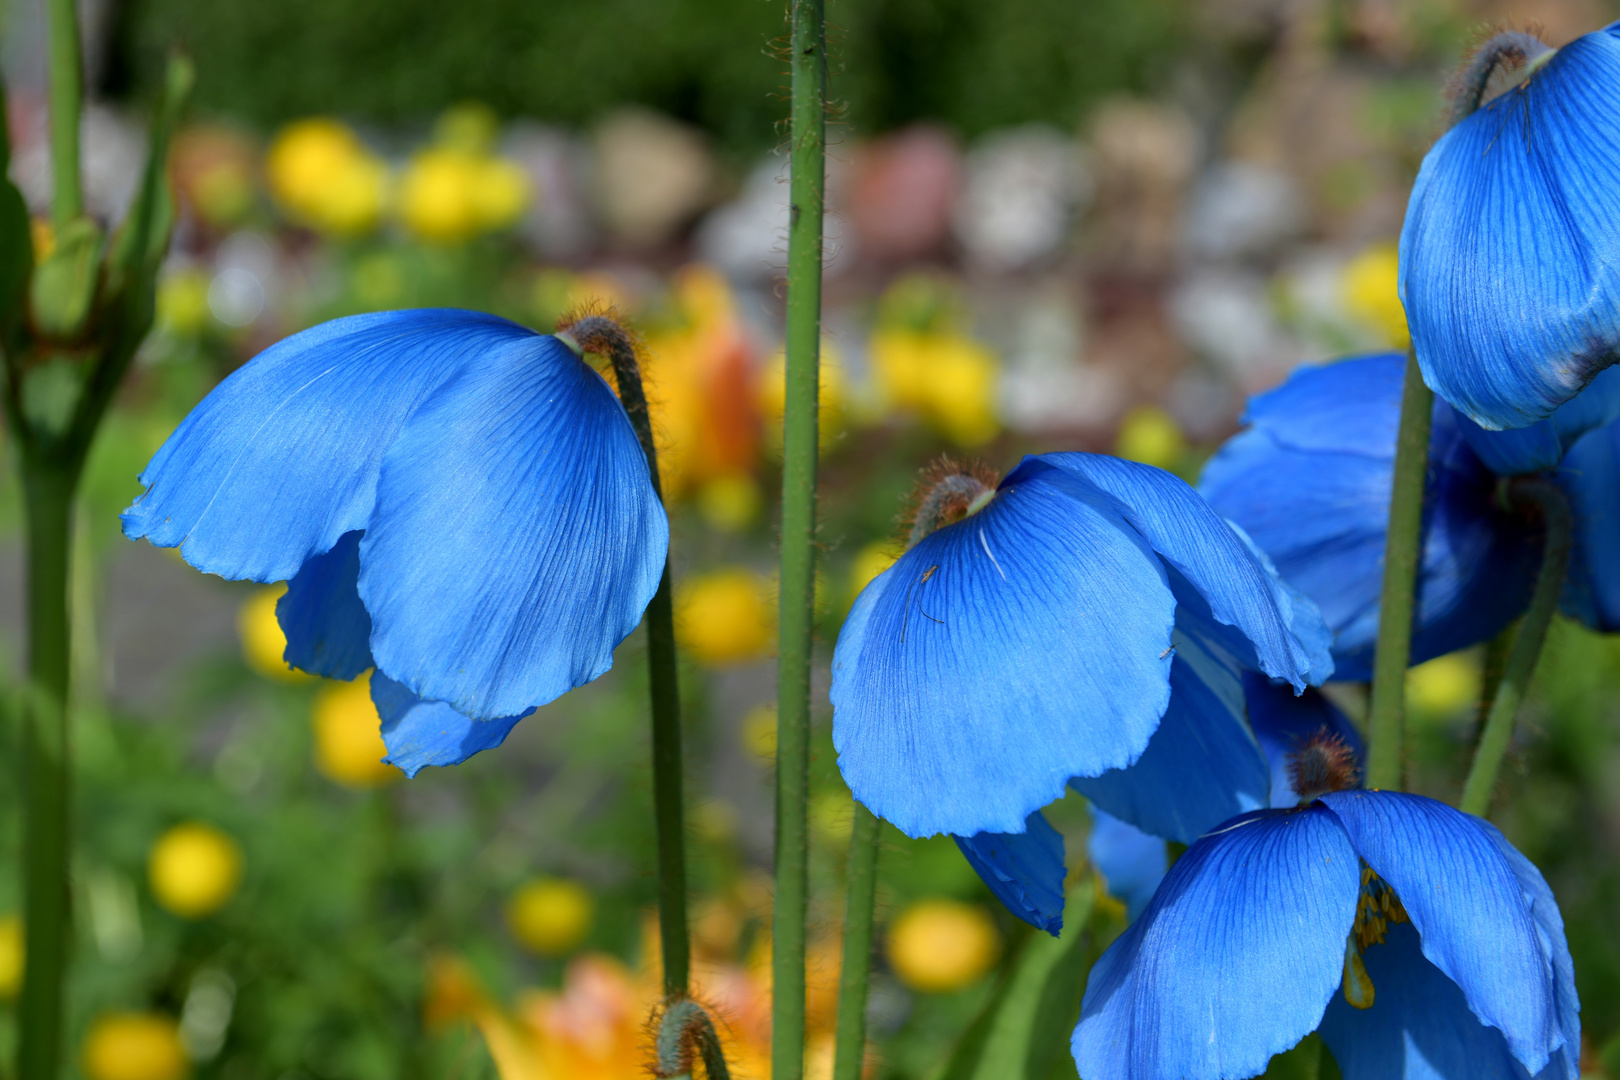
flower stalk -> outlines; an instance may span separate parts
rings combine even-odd
[[[1545,528],[1545,549],[1531,601],[1504,667],[1475,754],[1459,806],[1464,812],[1485,816],[1504,756],[1514,730],[1517,715],[1540,656],[1553,615],[1557,611],[1567,573],[1573,540],[1573,517],[1567,496],[1555,483],[1543,477],[1519,477],[1507,483],[1508,496],[1513,505],[1538,512]]]
[[[861,1080],[864,1065],[870,960],[874,933],[874,918],[880,822],[868,809],[856,804],[847,869],[847,895],[843,934],[839,994],[836,1022],[833,1080]]]
[[[80,181],[80,120],[83,92],[81,47],[75,0],[48,0],[49,52],[48,91],[53,184],[52,221],[59,230],[83,213]]]
[[[805,1027],[805,934],[808,882],[807,792],[817,481],[819,358],[825,159],[826,62],[824,0],[790,0],[792,97],[790,126],[791,158],[787,288],[778,694],[777,782],[773,930],[772,1076],[777,1080],[798,1080],[802,1076]]]
[[[1407,358],[1392,484],[1369,721],[1370,737],[1366,782],[1369,787],[1390,790],[1401,788],[1404,751],[1405,682],[1410,656],[1418,570],[1421,563],[1423,512],[1434,396],[1424,381],[1413,349]]]

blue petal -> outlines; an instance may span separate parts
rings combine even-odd
[[[1390,357],[1370,357],[1299,370],[1282,388],[1252,400],[1248,416],[1257,425],[1228,441],[1206,467],[1200,489],[1213,507],[1246,531],[1272,559],[1283,578],[1315,601],[1336,637],[1333,654],[1337,679],[1370,679],[1399,406],[1399,379]],[[1500,510],[1494,502],[1495,476],[1483,467],[1457,431],[1455,412],[1437,402],[1432,439],[1424,559],[1412,661],[1417,663],[1490,637],[1514,619],[1526,606],[1540,554],[1531,527],[1523,518]],[[1344,413],[1344,402],[1355,402],[1365,415],[1355,422]]]
[[[1524,427],[1549,415],[1620,355],[1620,113],[1611,106],[1620,91],[1620,37],[1612,27],[1567,44],[1531,77],[1453,127],[1426,155],[1410,199],[1401,239],[1400,289],[1427,384],[1483,426],[1492,429]]]
[[[1408,924],[1391,924],[1385,942],[1368,947],[1362,957],[1375,993],[1371,1008],[1357,1009],[1336,993],[1323,1018],[1320,1032],[1345,1080],[1529,1080],[1530,1075],[1512,1055],[1501,1033],[1475,1019],[1459,986],[1424,957],[1417,932]],[[1567,1080],[1563,1074],[1552,1074],[1549,1068],[1539,1080]]]
[[[289,583],[287,592],[277,601],[276,615],[288,641],[284,659],[295,668],[336,680],[349,681],[373,665],[369,647],[371,620],[355,589],[359,570],[359,530],[344,534],[329,552],[311,557]]]
[[[475,720],[515,715],[602,675],[611,665],[613,648],[635,628],[658,585],[668,545],[668,524],[628,418],[604,381],[554,337],[536,337],[477,358],[420,409],[384,456],[375,512],[360,545],[359,593],[374,621],[370,647],[380,669],[422,698],[442,701]]]
[[[1311,688],[1297,696],[1287,684],[1276,683],[1255,672],[1243,672],[1243,681],[1249,722],[1268,760],[1271,772],[1271,805],[1278,807],[1294,806],[1300,801],[1289,774],[1288,757],[1304,740],[1324,732],[1342,739],[1352,750],[1358,763],[1364,760],[1364,745],[1358,732],[1341,710],[1320,691]]]
[[[1132,920],[1138,918],[1170,868],[1165,840],[1143,832],[1096,807],[1092,807],[1092,827],[1087,841],[1088,855],[1105,880],[1110,894],[1123,901]]]
[[[833,661],[834,740],[844,778],[859,801],[909,835],[1019,831],[1027,815],[1061,796],[1066,779],[1128,765],[1142,754],[1168,702],[1173,600],[1162,563],[1113,509],[1114,500],[1062,470],[1026,461],[981,512],[924,538],[862,592],[841,631]]]
[[[1238,628],[1252,644],[1260,670],[1303,687],[1314,663],[1317,667],[1330,663],[1325,654],[1314,655],[1310,646],[1324,640],[1320,615],[1313,605],[1298,609],[1293,596],[1255,554],[1246,537],[1240,536],[1185,482],[1161,469],[1109,456],[1078,453],[1054,453],[1031,459],[1070,471],[1117,499],[1119,512],[1199,593],[1220,624]]]
[[[347,532],[368,528],[383,454],[421,402],[475,357],[537,335],[505,320],[475,312],[430,309],[354,316],[329,322],[282,340],[230,375],[193,410],[153,458],[139,478],[146,490],[121,517],[126,536],[162,547],[182,546],[182,555],[197,569],[225,577],[266,582],[291,579],[309,558],[328,550]]]
[[[1605,369],[1593,379],[1582,392],[1560,407],[1549,417],[1526,427],[1490,432],[1463,415],[1458,416],[1459,428],[1471,447],[1489,469],[1500,475],[1517,475],[1554,469],[1583,435],[1620,418],[1620,370]]]
[[[474,720],[459,713],[443,702],[423,700],[380,672],[374,672],[370,681],[371,696],[381,718],[381,732],[388,755],[383,760],[414,778],[423,767],[456,765],[480,751],[500,746],[517,722],[533,712],[532,707],[520,715],[490,720]]]
[[[1270,774],[1266,758],[1246,723],[1243,691],[1238,670],[1179,629],[1172,638],[1176,650],[1171,672],[1171,700],[1157,731],[1137,763],[1093,777],[1072,777],[1069,785],[1111,814],[1148,833],[1189,844],[1222,821],[1269,804]]]
[[[1620,632],[1620,423],[1592,432],[1578,442],[1557,473],[1557,480],[1569,494],[1574,521],[1574,546],[1563,601],[1564,610],[1599,632]]]
[[[1478,1020],[1502,1031],[1514,1056],[1534,1074],[1564,1042],[1558,1020],[1553,969],[1541,949],[1537,928],[1517,878],[1483,821],[1425,797],[1382,790],[1331,793],[1322,799],[1343,824],[1361,858],[1394,890],[1422,939],[1422,954],[1459,987]]]
[[[982,880],[1015,916],[1058,937],[1062,927],[1065,871],[1063,838],[1038,811],[1027,817],[1023,833],[978,833],[970,837],[954,836],[957,845]]]
[[[1353,924],[1359,887],[1359,863],[1344,831],[1332,815],[1314,806],[1300,811],[1261,811],[1234,820],[1190,847],[1172,867],[1145,912],[1103,955],[1091,972],[1072,1046],[1078,1071],[1089,1080],[1235,1080],[1259,1075],[1273,1056],[1293,1046],[1316,1027],[1341,978],[1345,940]]]

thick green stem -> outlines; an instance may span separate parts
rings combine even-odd
[[[1518,477],[1509,483],[1509,495],[1513,505],[1539,511],[1545,527],[1545,551],[1532,598],[1507,662],[1478,745],[1459,808],[1480,817],[1486,815],[1502,761],[1514,731],[1517,714],[1535,670],[1552,617],[1557,610],[1566,577],[1572,542],[1572,516],[1567,497],[1553,481],[1539,477]]]
[[[49,92],[50,132],[54,187],[52,211],[53,222],[58,229],[83,213],[80,185],[80,152],[79,131],[83,92],[81,49],[74,0],[48,0],[49,40]]]
[[[1475,743],[1476,749],[1494,705],[1496,698],[1517,631],[1517,624],[1510,623],[1485,644],[1481,668],[1480,692],[1475,721]]]
[[[1414,598],[1422,547],[1423,508],[1434,395],[1424,383],[1414,352],[1408,352],[1391,492],[1369,724],[1370,742],[1366,781],[1371,788],[1400,789],[1404,748],[1405,680],[1409,661],[1414,618]]]
[[[70,676],[69,566],[76,471],[54,469],[28,461],[23,472],[27,525],[27,592],[29,643],[29,687],[25,702],[20,784],[23,800],[24,911],[26,962],[18,1015],[20,1080],[56,1080],[60,1066],[64,980],[70,936],[69,849],[70,759],[68,696]]]
[[[818,438],[819,344],[820,337],[826,84],[824,0],[790,0],[792,89],[790,205],[786,305],[786,353],[781,542],[775,881],[773,920],[772,1080],[798,1080],[802,1076],[805,1027],[805,931],[808,889],[807,816],[810,668],[812,650]]]
[[[873,942],[877,860],[880,820],[864,807],[856,805],[847,872],[847,897],[844,921],[833,1080],[861,1080],[865,1055],[865,1026],[871,951]]]

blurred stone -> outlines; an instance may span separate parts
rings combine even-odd
[[[1097,161],[1098,187],[1095,210],[1097,258],[1117,272],[1148,274],[1163,272],[1173,263],[1185,189],[1195,169],[1199,153],[1199,136],[1191,120],[1177,108],[1145,101],[1122,99],[1100,105],[1091,122],[1091,138]]]
[[[1246,393],[1271,387],[1302,358],[1302,350],[1278,323],[1263,279],[1253,274],[1225,267],[1200,272],[1181,282],[1170,298],[1170,314],[1176,330],[1187,345],[1219,366]]]
[[[1219,163],[1202,175],[1193,188],[1186,209],[1183,238],[1187,251],[1196,258],[1222,260],[1262,254],[1299,234],[1305,220],[1304,205],[1294,179],[1283,171],[1259,165],[1230,161]]]
[[[132,201],[146,161],[146,138],[143,130],[111,109],[100,105],[89,105],[83,114],[80,140],[83,195],[87,213],[101,221],[114,224],[122,222]],[[37,122],[23,125],[24,136],[14,148],[11,174],[33,214],[49,216],[53,174],[43,101]]]
[[[615,239],[635,247],[651,247],[666,241],[712,201],[717,172],[707,138],[702,132],[652,111],[626,108],[611,115],[595,130],[593,192],[596,207],[607,230]]]
[[[595,234],[589,202],[591,157],[590,147],[576,136],[559,129],[529,122],[513,123],[501,145],[500,155],[518,164],[527,173],[533,197],[518,231],[541,256],[562,259],[582,254],[594,244]]]
[[[1068,237],[1076,209],[1093,195],[1094,181],[1074,140],[1056,129],[1040,124],[996,132],[980,140],[967,156],[964,190],[954,212],[954,232],[970,258],[993,272],[1019,269],[1057,252]]]
[[[789,215],[789,171],[787,157],[778,154],[763,161],[752,171],[741,193],[734,200],[711,211],[700,224],[695,238],[700,257],[739,281],[758,282],[781,276],[785,269]],[[843,209],[849,170],[844,161],[832,156],[828,159],[823,232],[825,270],[830,276],[852,265],[856,248]]]
[[[1027,433],[1071,432],[1080,429],[1106,427],[1123,404],[1122,386],[1113,372],[1084,362],[1084,332],[1077,309],[1062,296],[1047,295],[1026,306],[1015,321],[1015,332],[1005,348],[1000,394],[1000,413],[1009,426]]]
[[[863,255],[885,262],[905,262],[939,254],[949,236],[951,214],[961,185],[961,154],[953,138],[937,126],[918,124],[871,142],[857,151],[848,212]]]

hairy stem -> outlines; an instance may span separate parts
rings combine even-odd
[[[858,803],[855,808],[847,873],[847,897],[844,921],[833,1080],[860,1080],[863,1071],[870,960],[873,940],[877,858],[880,820]]]
[[[1481,816],[1486,814],[1503,759],[1512,736],[1518,712],[1541,654],[1547,631],[1563,590],[1571,552],[1573,520],[1567,497],[1557,485],[1543,477],[1519,477],[1510,482],[1509,495],[1514,505],[1538,511],[1546,528],[1544,556],[1530,604],[1506,663],[1468,775],[1460,805],[1465,812]]]
[[[1492,76],[1498,69],[1513,69],[1535,61],[1554,50],[1532,34],[1518,31],[1504,31],[1490,38],[1477,50],[1455,79],[1453,89],[1452,124],[1459,122],[1479,109]]]
[[[1395,789],[1401,788],[1404,745],[1405,681],[1409,660],[1415,608],[1414,596],[1421,559],[1423,510],[1434,395],[1424,382],[1413,350],[1407,360],[1393,474],[1369,722],[1370,740],[1366,782],[1370,788]]]
[[[786,305],[786,352],[781,539],[775,882],[773,917],[772,1077],[776,1080],[800,1080],[803,1070],[805,1023],[805,943],[808,883],[807,790],[817,482],[819,357],[822,259],[826,77],[824,0],[790,0],[792,85],[790,207]]]
[[[81,51],[75,0],[48,0],[49,60],[48,82],[53,183],[52,219],[58,229],[83,213],[80,183],[80,152],[79,131],[83,92]]]

